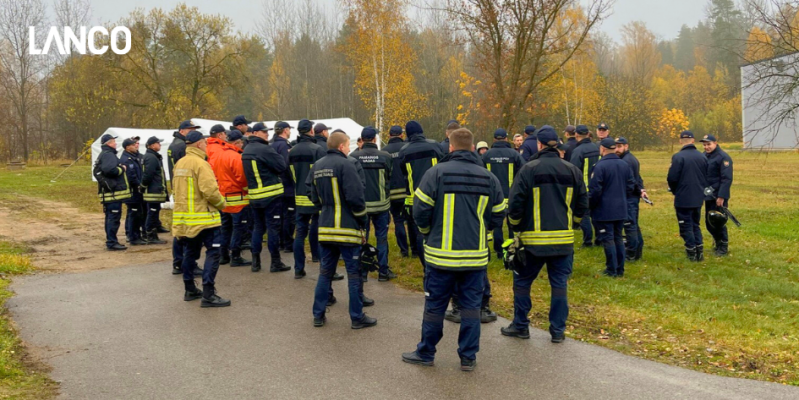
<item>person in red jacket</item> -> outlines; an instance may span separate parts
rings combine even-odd
[[[207,140],[207,148],[206,152],[209,163],[211,159],[215,158],[218,153],[221,152],[222,148],[227,144],[226,139],[226,132],[224,128],[221,124],[217,124],[212,127],[209,132],[210,137]]]
[[[208,158],[217,180],[221,194],[225,197],[228,206],[221,211],[222,237],[220,264],[229,264],[233,267],[249,266],[252,262],[241,257],[241,245],[245,230],[245,223],[247,212],[246,208],[249,203],[247,199],[247,183],[243,167],[241,155],[243,144],[243,134],[237,130],[216,132],[216,126],[211,129],[212,137],[208,139],[208,145],[207,150]],[[219,138],[225,137],[226,141]],[[211,145],[214,142],[213,151]]]

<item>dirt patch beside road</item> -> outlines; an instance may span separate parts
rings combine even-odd
[[[125,252],[108,252],[105,247],[104,218],[103,214],[88,213],[62,203],[24,196],[20,196],[18,201],[0,206],[0,238],[25,245],[31,248],[31,260],[38,270],[50,272],[76,272],[103,269],[135,264],[147,264],[171,260],[171,243],[169,234],[160,234],[161,238],[170,242],[165,245],[132,246]],[[124,245],[124,218],[118,236]]]

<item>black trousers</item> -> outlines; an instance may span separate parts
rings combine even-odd
[[[692,249],[703,245],[703,240],[700,225],[701,206],[694,208],[676,208],[676,214],[678,219],[680,235],[684,241],[686,249]]]
[[[106,246],[109,248],[118,243],[117,234],[120,226],[122,205],[122,202],[111,202],[103,205],[105,220]]]

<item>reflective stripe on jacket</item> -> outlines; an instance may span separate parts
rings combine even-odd
[[[161,154],[151,149],[147,149],[144,158],[142,184],[145,188],[142,199],[146,202],[157,202],[159,203],[168,201],[168,193],[166,189],[166,180],[163,165],[163,159]]]
[[[514,150],[509,142],[505,141],[496,141],[493,145],[482,157],[487,169],[493,173],[498,179],[502,185],[503,194],[507,199],[510,188],[516,175],[523,165],[523,160],[519,153]]]
[[[273,200],[284,194],[284,188],[280,176],[287,168],[284,158],[280,155],[264,140],[256,136],[250,136],[249,142],[242,154],[242,160],[248,187],[248,196],[251,205],[256,208],[264,208]]]
[[[314,137],[306,134],[300,134],[297,139],[297,143],[289,152],[289,162],[292,176],[295,183],[295,196],[296,212],[303,215],[316,213],[320,210],[311,202],[309,195],[311,187],[305,183],[314,163],[325,156],[326,152],[321,146],[317,145]]]
[[[231,213],[239,213],[249,202],[247,195],[247,182],[244,171],[242,161],[241,150],[232,144],[225,142],[220,142],[216,151],[209,155],[208,160],[213,170],[218,183],[220,192],[225,198],[227,206],[222,212]]]
[[[591,142],[590,138],[586,138],[578,142],[569,161],[580,170],[584,186],[588,187],[591,174],[595,165],[600,158],[599,148],[596,143]]]
[[[407,144],[400,150],[399,155],[403,175],[406,179],[406,195],[405,204],[411,207],[414,203],[415,190],[418,188],[419,183],[426,172],[431,168],[436,165],[443,156],[439,143],[427,141],[422,134],[417,134],[410,137]]]
[[[378,214],[389,210],[390,206],[391,177],[392,171],[392,159],[389,153],[379,150],[375,143],[364,143],[362,149],[354,151],[350,156],[355,158],[363,168],[365,179],[365,197],[367,213],[372,214]]]
[[[341,151],[329,149],[326,156],[316,162],[306,180],[306,185],[310,187],[310,200],[321,209],[319,220],[319,232],[318,239],[320,243],[325,243],[349,245],[362,245],[362,235],[361,230],[367,222],[367,218],[364,194],[364,185],[359,177],[354,164]]]
[[[527,163],[518,174],[510,191],[509,206],[509,221],[514,231],[518,233],[523,245],[535,255],[543,257],[550,256],[567,255],[573,253],[574,235],[571,222],[580,220],[588,211],[588,200],[586,187],[583,182],[582,173],[573,165],[561,159],[557,150],[553,148],[547,148],[538,152],[533,160]],[[624,203],[618,206],[627,209]]]
[[[174,190],[174,203],[172,229],[173,236],[194,238],[205,229],[221,226],[221,217],[219,211],[225,208],[226,204],[224,198],[220,192],[212,168],[205,159],[205,153],[197,147],[187,147],[186,155],[177,162],[173,170],[174,176],[172,182]]]
[[[413,206],[413,218],[426,239],[424,247],[425,261],[432,268],[452,270],[478,270],[486,268],[489,260],[489,249],[487,243],[488,232],[502,224],[506,208],[500,182],[494,175],[479,165],[477,156],[470,151],[456,151],[447,155],[424,175],[416,191],[416,200]]]
[[[105,189],[98,181],[98,198],[103,203],[108,203],[125,200],[131,198],[131,191],[125,171],[120,165],[120,161],[117,157],[116,149],[106,145],[101,145],[102,150],[96,162],[103,176],[109,185],[111,190]]]

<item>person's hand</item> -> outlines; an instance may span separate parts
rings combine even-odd
[[[648,199],[649,199],[648,195],[645,190],[642,190],[641,193],[641,198]]]
[[[719,207],[723,207],[724,203],[724,199],[722,198],[717,198],[716,203],[717,206]]]

